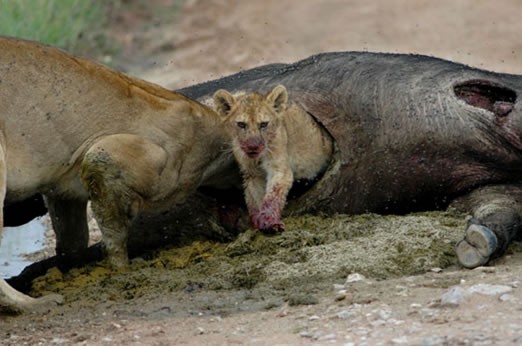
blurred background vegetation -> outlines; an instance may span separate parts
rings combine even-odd
[[[33,40],[65,49],[72,52],[82,53],[94,50],[98,53],[111,53],[111,45],[108,41],[108,37],[103,32],[109,23],[112,15],[122,4],[122,0],[0,0],[0,35],[9,36]]]
[[[35,41],[61,48],[73,53],[90,57],[111,64],[112,55],[117,55],[122,48],[128,48],[129,40],[134,41],[138,40],[162,20],[172,21],[176,16],[183,0],[58,0],[0,0],[0,35],[16,37]]]

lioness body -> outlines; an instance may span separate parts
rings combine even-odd
[[[278,86],[265,96],[256,92],[235,96],[224,90],[217,91],[214,95],[214,107],[222,115],[232,141],[232,149],[243,174],[245,194],[245,198],[253,225],[261,230],[279,231],[284,229],[284,224],[281,220],[281,212],[286,202],[286,197],[295,179],[313,180],[325,170],[331,158],[333,150],[333,141],[326,131],[320,127],[316,121],[300,107],[293,103],[288,105],[288,95],[284,86]]]
[[[87,246],[88,232],[85,213],[88,198],[92,200],[93,211],[103,233],[106,249],[111,263],[119,267],[127,262],[126,244],[127,228],[139,210],[161,210],[181,201],[207,179],[212,179],[220,168],[212,163],[222,152],[221,145],[225,141],[217,129],[216,116],[213,111],[183,96],[146,82],[131,78],[84,59],[72,57],[58,50],[35,43],[0,37],[0,185],[1,201],[17,201],[39,192],[45,196],[57,238],[57,254],[72,257]],[[0,307],[16,310],[26,309],[39,302],[15,292],[2,280],[0,284]]]

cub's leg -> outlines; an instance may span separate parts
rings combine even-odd
[[[88,246],[89,233],[86,212],[87,200],[77,199],[68,199],[56,196],[46,196],[46,202],[56,236],[56,252],[61,268],[69,269],[77,263],[81,263],[81,258]]]
[[[516,185],[483,187],[452,203],[458,209],[472,212],[472,216],[468,223],[464,238],[456,245],[456,252],[460,263],[467,268],[472,268],[486,264],[490,260],[503,254],[511,241],[516,237],[522,225],[522,186]]]
[[[282,163],[277,165],[273,165],[267,169],[267,178],[266,191],[259,213],[258,213],[256,222],[260,230],[263,230],[269,232],[279,232],[284,231],[285,226],[281,218],[281,213],[286,203],[286,198],[293,182],[293,174],[290,166],[285,163],[288,161],[282,160]]]
[[[243,174],[244,186],[244,190],[245,200],[249,213],[250,219],[254,228],[259,229],[257,222],[258,217],[261,205],[263,200],[265,188],[266,183],[263,177],[258,175],[248,174]]]
[[[17,291],[7,284],[7,283],[4,279],[0,278],[0,311],[18,312],[27,311],[36,311],[47,308],[50,305],[62,302],[62,297],[58,295],[51,295],[36,299],[23,294]],[[5,154],[3,149],[0,145],[0,239],[2,234],[3,214],[3,208],[7,182],[6,181],[6,169]]]
[[[92,209],[103,236],[103,240],[109,261],[113,267],[122,267],[128,265],[127,243],[129,227],[140,209],[148,198],[154,197],[156,187],[161,173],[165,167],[167,159],[167,153],[160,147],[140,136],[127,134],[120,134],[106,137],[98,142],[89,149],[84,158],[81,169],[81,178],[89,194]]]

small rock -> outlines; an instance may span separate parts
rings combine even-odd
[[[345,299],[347,294],[347,290],[339,290],[336,294],[334,298],[335,301],[340,301]]]
[[[388,310],[378,310],[376,313],[379,318],[385,321],[391,318],[392,312]]]
[[[345,288],[345,286],[341,284],[334,284],[333,286],[334,290],[339,291],[337,290],[341,290]]]
[[[438,315],[437,310],[428,308],[422,308],[424,309],[420,309],[419,314],[420,317],[423,322],[431,322],[437,319],[438,317]]]
[[[299,333],[300,336],[306,338],[312,338],[314,334],[312,332],[308,331],[303,331]]]
[[[315,321],[320,319],[321,318],[317,315],[313,315],[309,317],[308,320],[311,321]]]
[[[513,289],[512,287],[504,285],[499,285],[481,284],[477,284],[472,286],[467,290],[471,293],[477,293],[485,295],[495,295],[507,293],[511,292]]]
[[[345,284],[347,284],[364,280],[367,279],[362,274],[356,273],[351,273],[353,274],[349,274],[345,282]]]
[[[433,337],[431,338],[426,338],[422,340],[420,345],[423,346],[431,346],[446,345],[448,340],[446,337]]]
[[[57,345],[64,344],[65,344],[70,342],[71,341],[65,338],[62,338],[56,337],[51,340],[51,342],[54,344],[59,344]]]
[[[276,316],[278,317],[282,317],[280,318],[288,316],[288,311],[285,307],[285,309],[280,310]]]
[[[402,337],[392,339],[391,342],[394,344],[402,345],[404,344],[408,344],[408,340],[406,336],[402,336]]]
[[[514,295],[507,293],[500,295],[499,300],[502,302],[513,302],[517,300],[517,299]]]
[[[480,266],[473,269],[475,271],[480,271],[486,273],[495,273],[496,271],[496,267],[495,267]]]
[[[354,316],[354,312],[352,312],[347,310],[343,310],[336,314],[336,316],[337,318],[342,319],[347,319],[353,316]]]
[[[333,334],[328,334],[320,336],[316,339],[319,341],[324,341],[335,340],[336,338],[336,334],[335,334],[331,333]]]
[[[381,319],[377,319],[369,322],[371,326],[375,328],[376,327],[382,326],[386,324],[386,321]]]
[[[423,306],[421,304],[417,303],[412,303],[411,305],[410,303],[410,308],[415,309],[419,309]]]
[[[196,334],[199,335],[203,335],[205,333],[205,329],[201,327],[197,327],[197,331]]]
[[[466,291],[462,288],[457,286],[453,287],[452,287],[446,292],[441,296],[441,306],[450,306],[455,307],[459,305],[464,299],[466,295]]]
[[[433,267],[435,268],[431,268],[430,271],[436,273],[441,273],[443,271],[442,268],[438,267]]]

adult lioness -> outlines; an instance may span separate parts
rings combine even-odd
[[[57,238],[57,253],[70,258],[87,246],[88,232],[86,217],[86,205],[90,198],[96,219],[103,233],[106,250],[111,264],[115,266],[124,266],[127,262],[127,229],[139,210],[157,211],[184,200],[195,188],[217,176],[226,161],[218,159],[227,152],[221,149],[224,139],[218,129],[218,116],[210,109],[181,95],[146,82],[129,77],[92,62],[37,43],[10,38],[0,38],[0,202],[21,200],[37,192],[42,193],[45,197]],[[0,308],[17,311],[36,308],[57,297],[34,299],[17,292],[0,278]]]
[[[285,227],[281,219],[281,212],[286,202],[286,197],[295,179],[311,181],[321,175],[326,169],[333,153],[333,140],[325,130],[307,113],[295,103],[288,104],[288,94],[284,86],[279,85],[266,95],[254,92],[234,96],[222,88],[213,95],[215,110],[223,116],[223,120],[232,140],[232,150],[243,174],[246,203],[253,226],[263,231],[282,231]]]

